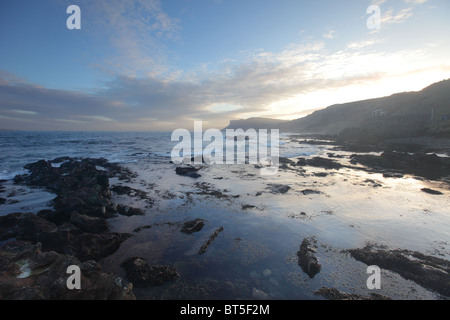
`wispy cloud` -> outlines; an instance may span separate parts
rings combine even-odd
[[[427,2],[429,0],[404,0],[405,2],[406,3],[418,5],[419,4],[423,4]]]
[[[194,119],[206,121],[209,125],[221,128],[231,119],[241,118],[245,115],[277,114],[270,107],[277,103],[319,90],[333,91],[359,84],[374,83],[392,77],[398,77],[419,70],[425,70],[431,66],[424,63],[429,57],[425,49],[385,52],[365,49],[374,45],[379,40],[364,40],[351,43],[344,50],[329,52],[324,41],[317,41],[309,43],[293,44],[279,52],[258,51],[250,55],[240,63],[224,63],[219,69],[212,72],[205,71],[202,75],[182,80],[178,79],[169,80],[156,76],[138,77],[119,75],[105,84],[103,88],[90,93],[65,90],[51,90],[28,83],[13,81],[11,76],[5,77],[0,73],[0,127],[14,126],[20,130],[21,118],[26,122],[27,129],[43,129],[43,123],[53,130],[163,130],[189,126]],[[316,107],[305,105],[292,113],[302,114],[302,109]],[[30,118],[35,120],[34,127],[30,122]],[[27,111],[21,114],[18,110]]]
[[[330,39],[338,38],[337,37],[337,31],[335,30],[330,30],[329,32],[323,35],[323,38]]]
[[[97,1],[82,0],[79,5],[83,8],[84,22],[83,27],[87,35],[100,43],[107,41],[108,46],[113,48],[113,52],[109,52],[94,64],[104,72],[114,74],[118,73],[136,76],[151,76],[160,75],[170,71],[168,60],[169,53],[164,41],[173,41],[178,38],[181,27],[178,20],[170,17],[162,8],[161,0],[119,0]]]
[[[35,115],[38,113],[34,111],[20,110],[10,110],[12,111],[20,114],[27,115]]]
[[[401,10],[397,12],[393,9],[391,8],[384,12],[383,11],[381,22],[382,26],[387,26],[395,24],[401,24],[407,22],[407,20],[413,16],[413,9],[414,8],[410,7]]]

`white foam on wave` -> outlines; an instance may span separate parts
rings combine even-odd
[[[0,180],[13,180],[16,175],[20,175],[28,173],[28,170],[24,169],[17,171],[12,171],[4,170],[0,171]]]

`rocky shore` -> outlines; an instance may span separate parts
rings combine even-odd
[[[44,189],[55,195],[51,208],[34,213],[16,212],[0,217],[0,299],[134,299],[144,291],[167,284],[176,292],[178,283],[188,282],[185,277],[187,272],[198,274],[209,273],[207,262],[215,256],[226,261],[250,242],[242,231],[237,233],[233,224],[227,221],[214,220],[213,230],[207,215],[194,211],[189,216],[173,215],[159,219],[146,219],[146,210],[161,200],[157,196],[166,192],[158,187],[145,189],[153,193],[151,197],[137,186],[138,179],[132,180],[131,186],[121,185],[137,177],[135,173],[122,166],[103,159],[81,159],[62,157],[50,161],[42,160],[26,165],[28,173],[14,177],[15,185]],[[408,144],[375,145],[342,143],[332,137],[312,137],[307,143],[331,146],[330,152],[311,157],[280,158],[280,172],[289,177],[284,180],[265,180],[255,175],[251,166],[241,171],[231,171],[243,180],[253,182],[256,188],[232,193],[226,180],[231,179],[225,171],[212,172],[206,165],[195,167],[178,167],[172,164],[167,166],[175,178],[183,181],[185,187],[173,190],[172,201],[195,206],[193,199],[236,208],[235,219],[240,219],[254,211],[268,216],[271,207],[266,204],[281,197],[288,202],[297,197],[295,205],[303,206],[287,215],[306,225],[316,217],[333,219],[337,210],[324,206],[314,211],[317,201],[325,197],[329,203],[334,190],[320,181],[332,180],[352,170],[364,170],[362,179],[353,182],[350,175],[343,176],[355,185],[382,190],[389,184],[381,176],[367,178],[366,173],[381,173],[384,178],[401,179],[408,175],[423,181],[434,180],[430,189],[424,185],[414,191],[433,199],[445,199],[450,180],[450,158],[444,156],[448,149],[429,149]],[[369,246],[361,249],[340,250],[331,259],[339,260],[344,255],[356,263],[377,265],[444,297],[450,297],[448,277],[450,270],[448,261],[413,251]],[[330,259],[326,257],[325,246],[317,241],[319,233],[301,233],[291,252],[295,267],[305,283],[312,283],[328,276]],[[163,249],[170,245],[155,240],[193,242],[193,247],[171,266],[155,261],[140,251],[127,252],[133,239],[138,242],[148,236]],[[270,265],[271,261],[265,261],[270,269],[264,267],[264,272],[250,272],[250,280],[242,278],[243,287],[252,289],[242,296],[262,300],[278,297],[284,278]],[[329,299],[346,300],[390,299],[380,294],[360,295],[326,287],[315,287],[310,293]],[[67,267],[77,265],[81,270],[83,290],[69,290],[66,285]],[[237,298],[236,284],[229,281],[213,285]],[[131,224],[129,229],[111,229],[110,219],[118,217]],[[11,201],[0,182],[0,205]],[[234,242],[236,252],[226,252],[221,242]],[[125,204],[115,203],[128,198],[138,199]],[[232,275],[243,272],[237,263]],[[252,243],[252,249],[259,248],[259,243]],[[121,181],[110,186],[111,179]],[[108,268],[112,260],[117,268]],[[167,235],[156,238],[165,231],[169,229]],[[356,230],[353,224],[345,230]],[[205,283],[214,278],[206,277]],[[116,269],[108,274],[107,269]],[[246,281],[253,281],[251,287]]]
[[[57,195],[52,203],[54,210],[43,210],[37,213],[13,213],[0,217],[0,241],[5,243],[0,249],[0,276],[2,280],[0,286],[1,299],[134,299],[133,285],[118,277],[104,273],[98,261],[116,252],[123,241],[132,236],[131,234],[109,232],[108,218],[120,215],[132,216],[145,214],[141,209],[119,205],[112,202],[109,179],[115,177],[126,181],[134,174],[119,165],[110,163],[104,159],[76,159],[65,157],[49,161],[41,160],[24,166],[30,173],[14,177],[15,184],[44,188]],[[83,290],[68,290],[65,279],[69,276],[66,272],[69,265],[76,265],[80,267],[82,276]],[[161,283],[160,278],[167,279],[165,269],[150,269],[157,273],[153,275],[154,283]],[[130,193],[131,188],[112,187],[113,192],[125,194]]]

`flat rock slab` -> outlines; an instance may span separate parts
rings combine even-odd
[[[427,256],[421,253],[407,250],[388,250],[372,245],[359,249],[354,249],[348,250],[352,257],[368,265],[376,265],[380,267],[397,273],[407,280],[411,280],[424,287],[450,298],[450,262],[446,260],[431,256]]]

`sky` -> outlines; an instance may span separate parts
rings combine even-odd
[[[194,121],[203,121],[203,128],[224,128],[230,120],[263,117],[281,119],[296,119],[333,104],[386,96],[400,92],[420,90],[433,83],[450,78],[450,1],[443,0],[185,0],[0,0],[0,129],[36,131],[171,131],[178,128],[192,129]],[[80,8],[80,29],[69,29],[66,21],[75,22],[73,12],[66,9],[73,4]]]

